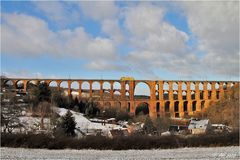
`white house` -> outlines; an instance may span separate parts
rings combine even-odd
[[[209,120],[210,119],[202,119],[204,120],[196,119],[191,119],[190,123],[188,127],[188,131],[189,129],[190,133],[195,134],[205,134],[211,130],[211,124]]]

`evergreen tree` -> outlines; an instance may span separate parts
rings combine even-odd
[[[81,113],[85,113],[85,104],[81,101],[83,100],[81,100],[78,105],[79,106],[79,110]]]
[[[38,85],[38,89],[37,87],[35,91],[36,102],[37,104],[44,101],[50,102],[51,98],[51,91],[47,84],[48,83],[41,83]]]
[[[79,98],[75,97],[74,102],[74,106],[77,106],[79,103],[78,99]]]
[[[71,112],[68,110],[66,114],[62,117],[61,118],[60,124],[59,126],[63,131],[65,135],[70,136],[74,136],[75,134],[74,129],[75,131],[76,125],[75,118],[73,117]]]

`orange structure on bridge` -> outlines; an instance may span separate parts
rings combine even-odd
[[[144,103],[148,104],[150,117],[154,118],[158,116],[184,117],[186,115],[191,115],[197,112],[201,112],[205,108],[209,106],[210,102],[218,101],[222,96],[223,98],[225,92],[229,90],[232,86],[240,84],[236,81],[184,81],[162,80],[145,80],[123,79],[119,80],[79,79],[32,79],[10,78],[2,78],[2,89],[7,83],[11,83],[15,87],[17,87],[18,83],[21,82],[23,86],[23,92],[27,93],[28,89],[28,85],[31,83],[37,84],[45,81],[48,85],[55,83],[57,88],[60,89],[63,82],[67,83],[66,84],[65,89],[67,90],[68,96],[74,92],[78,93],[79,98],[83,97],[87,97],[95,99],[100,106],[119,107],[123,110],[128,110],[131,114],[135,114],[136,109],[139,104]],[[136,86],[140,83],[145,83],[149,87],[150,93],[150,97],[136,97],[134,93]],[[93,85],[97,83],[100,86],[96,89],[93,89]],[[72,87],[73,83],[77,84],[77,90]],[[109,84],[108,88],[103,87],[105,83]],[[88,84],[88,88],[84,88],[84,84]],[[117,83],[117,87],[115,87]]]

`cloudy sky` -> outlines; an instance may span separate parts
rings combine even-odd
[[[118,79],[122,76],[132,76],[136,79],[203,80],[239,80],[239,4],[237,1],[233,2],[166,2],[162,1],[158,2],[69,2],[65,1],[61,2],[41,2],[1,2],[1,74],[11,77],[27,77],[40,78],[44,77],[53,78],[75,78]]]

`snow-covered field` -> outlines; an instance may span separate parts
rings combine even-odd
[[[103,150],[68,150],[70,149],[62,150],[58,150],[36,149],[10,148],[1,148],[1,159],[65,159],[93,160],[97,159],[106,160],[118,160],[127,159],[136,160],[143,159],[147,160],[152,159],[156,160],[161,159],[221,159],[225,160],[232,159],[240,159],[239,146],[233,146],[229,147],[225,147],[205,148],[187,148],[173,149],[151,150],[125,150],[121,151]]]

